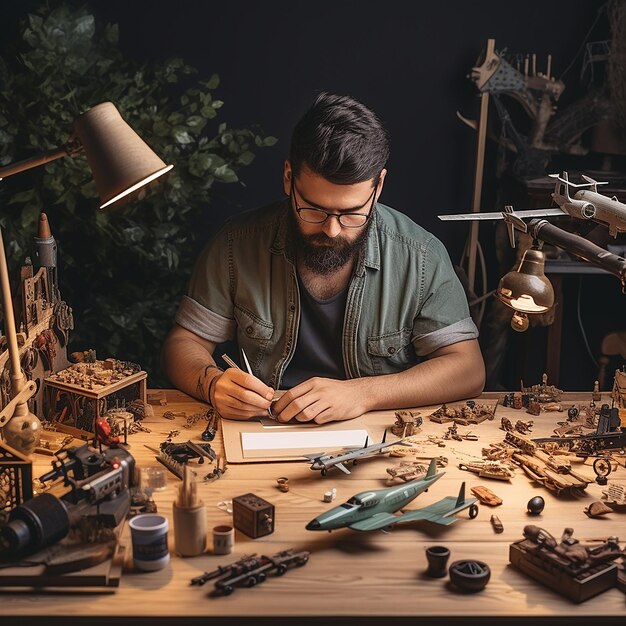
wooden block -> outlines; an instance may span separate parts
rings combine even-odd
[[[274,506],[270,503],[252,493],[250,493],[233,498],[233,524],[236,529],[253,538],[268,535],[274,532],[274,523],[275,513]]]
[[[167,399],[165,390],[151,390],[147,392],[147,403],[151,405],[158,405],[163,406],[167,405]]]

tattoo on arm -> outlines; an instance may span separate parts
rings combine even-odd
[[[210,364],[204,367],[204,373],[198,377],[196,387],[196,391],[199,396],[203,398],[208,398],[210,383],[210,381],[207,385],[207,380],[209,373],[210,369],[216,369],[219,371],[224,371],[216,365]]]

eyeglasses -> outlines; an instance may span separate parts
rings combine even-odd
[[[291,188],[291,194],[293,198],[295,209],[300,219],[307,223],[320,224],[324,223],[330,217],[335,217],[343,228],[358,228],[364,226],[368,221],[374,209],[376,198],[377,184],[371,194],[372,200],[368,213],[353,212],[335,213],[319,208],[305,207],[298,207],[296,196],[296,189],[294,181],[292,177]],[[369,197],[363,205],[364,207],[369,201]]]

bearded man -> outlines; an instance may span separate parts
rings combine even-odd
[[[231,218],[206,246],[195,267],[188,292],[181,303],[161,357],[167,376],[180,389],[211,404],[223,418],[246,419],[268,413],[283,422],[292,420],[322,423],[353,418],[372,410],[422,406],[480,395],[484,384],[484,364],[477,340],[478,332],[469,314],[467,300],[443,244],[405,215],[378,202],[385,181],[389,149],[388,134],[374,112],[351,97],[321,93],[294,129],[288,161],[284,163],[283,184],[287,200]],[[253,374],[234,367],[223,371],[213,358],[217,344],[234,339],[247,356]],[[287,389],[279,400],[272,402],[277,389]]]

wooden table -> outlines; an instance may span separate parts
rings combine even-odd
[[[0,624],[7,624],[175,624],[307,624],[311,623],[342,624],[522,624],[532,615],[533,623],[569,624],[580,623],[624,624],[626,596],[614,588],[578,606],[521,574],[509,565],[509,544],[522,538],[523,525],[533,522],[559,538],[565,527],[572,526],[578,539],[616,535],[625,540],[624,514],[614,513],[602,520],[589,519],[582,508],[600,497],[602,488],[592,481],[583,498],[558,497],[531,482],[518,468],[512,483],[488,480],[458,469],[458,462],[472,460],[488,442],[501,441],[500,418],[536,420],[533,436],[547,436],[565,413],[547,413],[535,418],[521,411],[499,407],[495,419],[470,428],[479,435],[479,441],[447,441],[445,449],[432,445],[426,451],[449,457],[446,475],[408,507],[417,508],[458,492],[461,481],[465,480],[468,488],[480,484],[490,487],[505,503],[495,509],[481,505],[477,519],[470,520],[464,511],[457,523],[449,527],[434,527],[425,523],[397,527],[391,532],[360,533],[345,529],[328,533],[307,532],[303,526],[321,512],[345,501],[356,492],[386,486],[385,468],[400,460],[384,458],[362,461],[349,477],[332,469],[324,479],[302,462],[231,465],[221,479],[198,487],[208,510],[209,527],[230,522],[230,516],[215,505],[219,502],[251,491],[276,505],[276,532],[256,541],[237,533],[234,554],[224,557],[210,555],[184,559],[173,555],[168,568],[151,574],[134,571],[129,557],[120,586],[114,594],[5,592],[0,595]],[[251,553],[270,555],[291,547],[312,552],[309,563],[251,589],[239,588],[229,597],[209,598],[212,582],[203,587],[190,587],[190,578]],[[474,558],[486,561],[492,569],[491,580],[484,591],[474,595],[461,594],[450,588],[446,579],[425,578],[425,547],[442,543],[451,549],[451,560]],[[182,417],[170,422],[161,417],[166,410],[193,413],[206,408],[178,391],[167,391],[168,405],[155,407],[155,418],[145,423],[153,431],[130,436],[131,451],[140,467],[157,463],[144,443],[157,447],[172,428],[182,431],[175,441],[198,440],[204,421],[187,431]],[[154,494],[160,512],[170,518],[177,479],[169,473],[167,490]],[[395,420],[393,410],[369,414],[368,427],[376,439]],[[525,505],[533,495],[542,495],[547,503],[540,518],[528,518]],[[447,426],[424,420],[421,435],[445,433]],[[504,533],[495,535],[489,520],[494,511],[504,523]],[[291,491],[282,494],[276,487],[276,477],[289,476]],[[322,503],[323,493],[336,486],[338,499],[332,504]],[[35,476],[49,468],[49,456],[36,461]],[[626,481],[626,470],[621,468],[609,478]],[[569,393],[567,401],[589,400],[589,394],[574,396]],[[584,465],[579,470],[593,477],[591,465]],[[213,445],[220,451],[221,442],[219,433]],[[170,529],[170,545],[173,549],[173,533]]]

